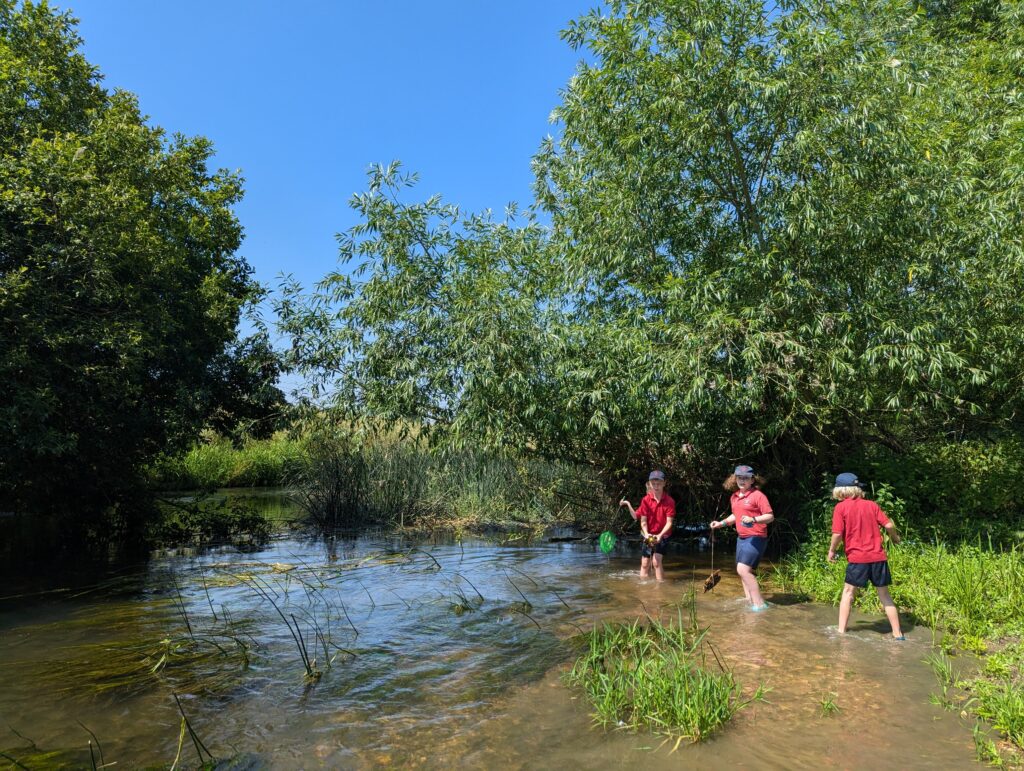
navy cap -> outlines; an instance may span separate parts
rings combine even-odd
[[[648,481],[659,480],[664,481],[666,478],[664,472],[660,470],[654,470],[649,474]]]
[[[859,487],[860,483],[856,475],[848,472],[838,474],[835,481],[835,487],[850,487],[852,486]]]
[[[754,472],[753,468],[747,465],[741,465],[736,467],[734,471],[734,475],[743,476],[753,476],[755,472]]]

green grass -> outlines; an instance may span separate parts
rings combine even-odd
[[[838,694],[830,692],[821,696],[820,705],[821,712],[823,716],[831,716],[841,711],[841,708],[836,701]]]
[[[283,486],[299,467],[305,456],[304,443],[280,433],[267,440],[248,440],[238,448],[225,438],[209,437],[181,456],[164,458],[154,465],[150,473],[154,486],[163,490],[184,490],[239,487]]]
[[[684,624],[681,611],[676,624],[666,625],[654,620],[620,624],[606,624],[583,636],[586,648],[566,677],[568,683],[583,690],[591,701],[595,723],[607,728],[625,728],[635,731],[645,730],[676,740],[676,747],[683,738],[695,742],[705,740],[721,728],[740,710],[752,701],[764,697],[760,687],[752,697],[745,698],[731,671],[724,668],[706,639],[706,630],[699,630],[694,623]]]
[[[1024,632],[1024,615],[1020,610],[1024,605],[1024,549],[1013,547],[1003,550],[988,549],[969,544],[956,546],[918,544],[894,546],[888,545],[889,564],[893,575],[892,595],[898,606],[932,628],[951,634],[959,647],[981,652],[985,640]],[[841,560],[830,564],[824,560],[828,537],[819,537],[779,563],[771,580],[781,590],[799,593],[813,600],[837,604],[841,593],[846,563]],[[866,612],[881,612],[875,592],[865,591],[859,594],[859,607]]]
[[[961,683],[971,697],[969,701],[974,712],[990,724],[1018,748],[1024,749],[1024,642],[1017,641],[1009,644],[1001,650],[986,657],[983,667],[978,676]]]

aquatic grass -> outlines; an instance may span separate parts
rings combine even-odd
[[[60,682],[64,690],[97,693],[116,691],[128,694],[141,693],[157,685],[167,685],[194,693],[220,693],[239,683],[254,654],[254,641],[241,635],[222,633],[201,633],[166,637],[156,640],[143,638],[129,641],[86,645],[81,647],[81,656],[67,663],[76,676],[69,684],[64,672],[55,671],[52,676]]]
[[[179,712],[181,716],[181,728],[179,734],[178,750],[171,767],[172,771],[176,768],[179,760],[185,732],[187,732],[192,742],[197,754],[200,767],[207,767],[207,764],[216,764],[216,759],[201,740],[194,729],[182,706],[181,702],[176,692],[173,696]]]
[[[828,692],[830,693],[823,694],[819,702],[822,715],[825,716],[830,716],[838,713],[841,709],[836,700],[838,698],[838,694],[834,692]]]
[[[271,605],[273,609],[285,624],[296,646],[297,651],[303,666],[307,682],[312,683],[320,679],[322,673],[317,664],[316,658],[310,656],[303,632],[293,612],[286,616],[281,606],[272,595],[273,589],[262,585],[253,576],[247,584],[255,593]],[[321,635],[319,628],[314,619],[314,638]],[[326,654],[326,643],[324,644],[325,659],[330,667],[330,658]]]
[[[952,660],[948,654],[940,648],[929,654],[923,661],[931,668],[937,679],[941,692],[937,694],[930,694],[931,703],[949,710],[955,709],[958,701],[954,698],[957,679]]]
[[[731,671],[724,668],[715,653],[715,664],[709,666],[706,654],[710,646],[706,639],[706,631],[684,623],[681,609],[675,625],[667,625],[655,620],[603,625],[584,636],[585,649],[565,678],[569,684],[583,689],[591,701],[595,723],[605,728],[624,727],[634,731],[647,730],[676,740],[676,747],[684,738],[695,742],[705,740],[727,723],[741,709],[764,694],[760,687],[753,697],[745,699]]]
[[[1001,768],[1007,765],[997,744],[992,740],[984,726],[981,722],[976,722],[972,730],[972,734],[975,746],[976,757],[979,762],[988,764],[988,765]]]

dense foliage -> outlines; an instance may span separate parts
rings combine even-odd
[[[935,4],[928,8],[900,0],[779,2],[770,10],[759,0],[633,0],[609,4],[570,25],[565,39],[588,52],[555,111],[562,135],[545,141],[535,159],[537,204],[525,213],[466,215],[437,197],[410,203],[405,188],[415,181],[393,166],[372,171],[369,190],[352,201],[363,221],[340,237],[343,270],[329,276],[311,298],[288,286],[280,304],[284,330],[294,338],[293,363],[322,377],[343,404],[374,415],[418,420],[447,441],[527,448],[616,470],[658,462],[691,488],[716,477],[735,459],[753,459],[776,476],[803,478],[872,442],[901,452],[921,437],[981,437],[1018,426],[1024,391],[1018,299],[1023,288],[1024,116],[1018,89],[1024,63],[1024,13],[1016,3]]]
[[[238,175],[207,168],[213,149],[207,139],[170,136],[148,123],[132,93],[104,90],[99,73],[81,54],[74,19],[44,3],[0,1],[0,381],[0,509],[67,512],[75,522],[138,495],[143,466],[157,454],[191,441],[217,405],[227,357],[232,358],[239,315],[256,290],[248,264],[237,254],[242,232],[232,209],[242,194]]]

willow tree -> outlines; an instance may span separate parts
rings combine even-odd
[[[759,0],[638,0],[611,4],[572,23],[563,36],[588,55],[562,93],[559,137],[546,140],[535,159],[536,203],[526,215],[468,216],[436,199],[406,204],[403,179],[395,168],[374,170],[369,191],[353,200],[364,221],[340,238],[344,269],[328,277],[311,304],[293,288],[282,300],[284,326],[295,335],[296,361],[333,380],[342,403],[373,414],[421,421],[448,441],[507,445],[593,462],[612,470],[657,459],[684,476],[742,456],[796,469],[803,460],[828,458],[849,442],[880,441],[897,447],[908,437],[1006,423],[1021,406],[1019,297],[1023,288],[1021,237],[1020,17],[1015,10],[998,8],[999,38],[950,29],[949,14],[891,0],[763,3]]]

